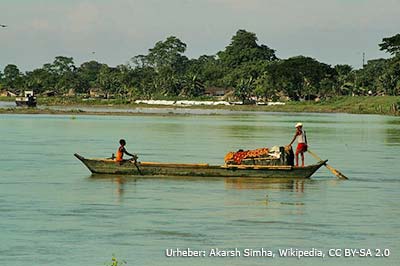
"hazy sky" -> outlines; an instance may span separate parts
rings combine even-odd
[[[125,63],[133,56],[146,53],[158,41],[172,35],[176,36],[188,45],[185,55],[192,58],[205,54],[214,54],[226,47],[237,30],[242,29],[256,33],[260,44],[264,44],[276,50],[278,57],[283,58],[299,55],[309,56],[329,64],[350,64],[359,69],[362,62],[362,51],[368,59],[388,56],[377,47],[382,39],[400,33],[400,0],[85,0],[0,0],[0,24],[7,24],[6,28],[0,27],[0,72],[8,63],[16,64],[22,70],[31,70],[53,61],[55,56],[61,55],[73,57],[77,66],[87,60],[94,59],[112,66]]]

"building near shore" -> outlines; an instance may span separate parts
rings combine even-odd
[[[207,87],[209,88],[205,88],[204,93],[205,96],[208,96],[221,97],[230,92],[233,91],[233,88],[229,88],[213,87]]]
[[[98,88],[91,88],[89,91],[89,93],[90,97],[95,98],[106,98],[106,94],[102,89]]]
[[[12,92],[8,90],[1,90],[0,92],[0,96],[5,97],[16,97],[17,95],[17,94]]]

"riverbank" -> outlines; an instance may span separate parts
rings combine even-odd
[[[132,103],[128,100],[116,99],[111,99],[107,100],[101,99],[85,99],[72,97],[57,97],[39,98],[39,105],[43,108],[0,108],[0,113],[35,114],[88,114],[105,115],[109,114],[118,115],[129,115],[144,114],[139,110],[151,108],[182,110],[188,109],[211,110],[242,111],[277,112],[296,112],[329,113],[373,114],[388,115],[400,115],[400,96],[379,96],[375,97],[367,96],[357,96],[353,97],[348,96],[344,97],[336,97],[328,100],[317,102],[312,101],[294,102],[287,102],[283,105],[198,105],[194,106],[180,105],[160,105],[138,104]],[[91,111],[90,108],[102,108],[102,111]],[[12,98],[0,98],[0,100],[12,100]],[[161,113],[169,113],[164,111]]]

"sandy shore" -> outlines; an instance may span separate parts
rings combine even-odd
[[[0,101],[0,113],[5,114],[54,114],[77,115],[153,115],[219,115],[234,114],[276,112],[295,113],[339,113],[362,114],[399,115],[400,97],[396,96],[370,97],[366,96],[360,96],[356,97],[339,97],[318,103],[310,101],[298,102],[288,102],[284,105],[193,105],[189,106],[181,105],[167,105],[120,103],[111,101],[105,102],[87,103],[70,101],[66,102],[60,101],[61,99],[53,99],[52,102],[40,103],[37,108],[19,108],[15,107],[15,103],[11,101]],[[397,109],[393,108],[397,106]]]

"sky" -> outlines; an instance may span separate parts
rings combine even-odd
[[[156,43],[172,35],[177,37],[188,45],[185,55],[191,58],[198,58],[201,54],[213,55],[227,47],[237,30],[244,29],[257,35],[259,44],[264,44],[275,50],[278,58],[287,58],[300,55],[309,56],[327,64],[348,64],[360,69],[362,62],[362,55],[364,51],[366,59],[386,58],[390,56],[379,50],[378,44],[385,38],[400,33],[400,0],[80,0],[0,0],[0,24],[4,24],[8,27],[0,27],[0,72],[8,64],[15,64],[23,71],[33,70],[53,61],[56,56],[64,56],[73,57],[76,66],[91,59],[113,66],[126,63],[134,56],[147,53]]]

